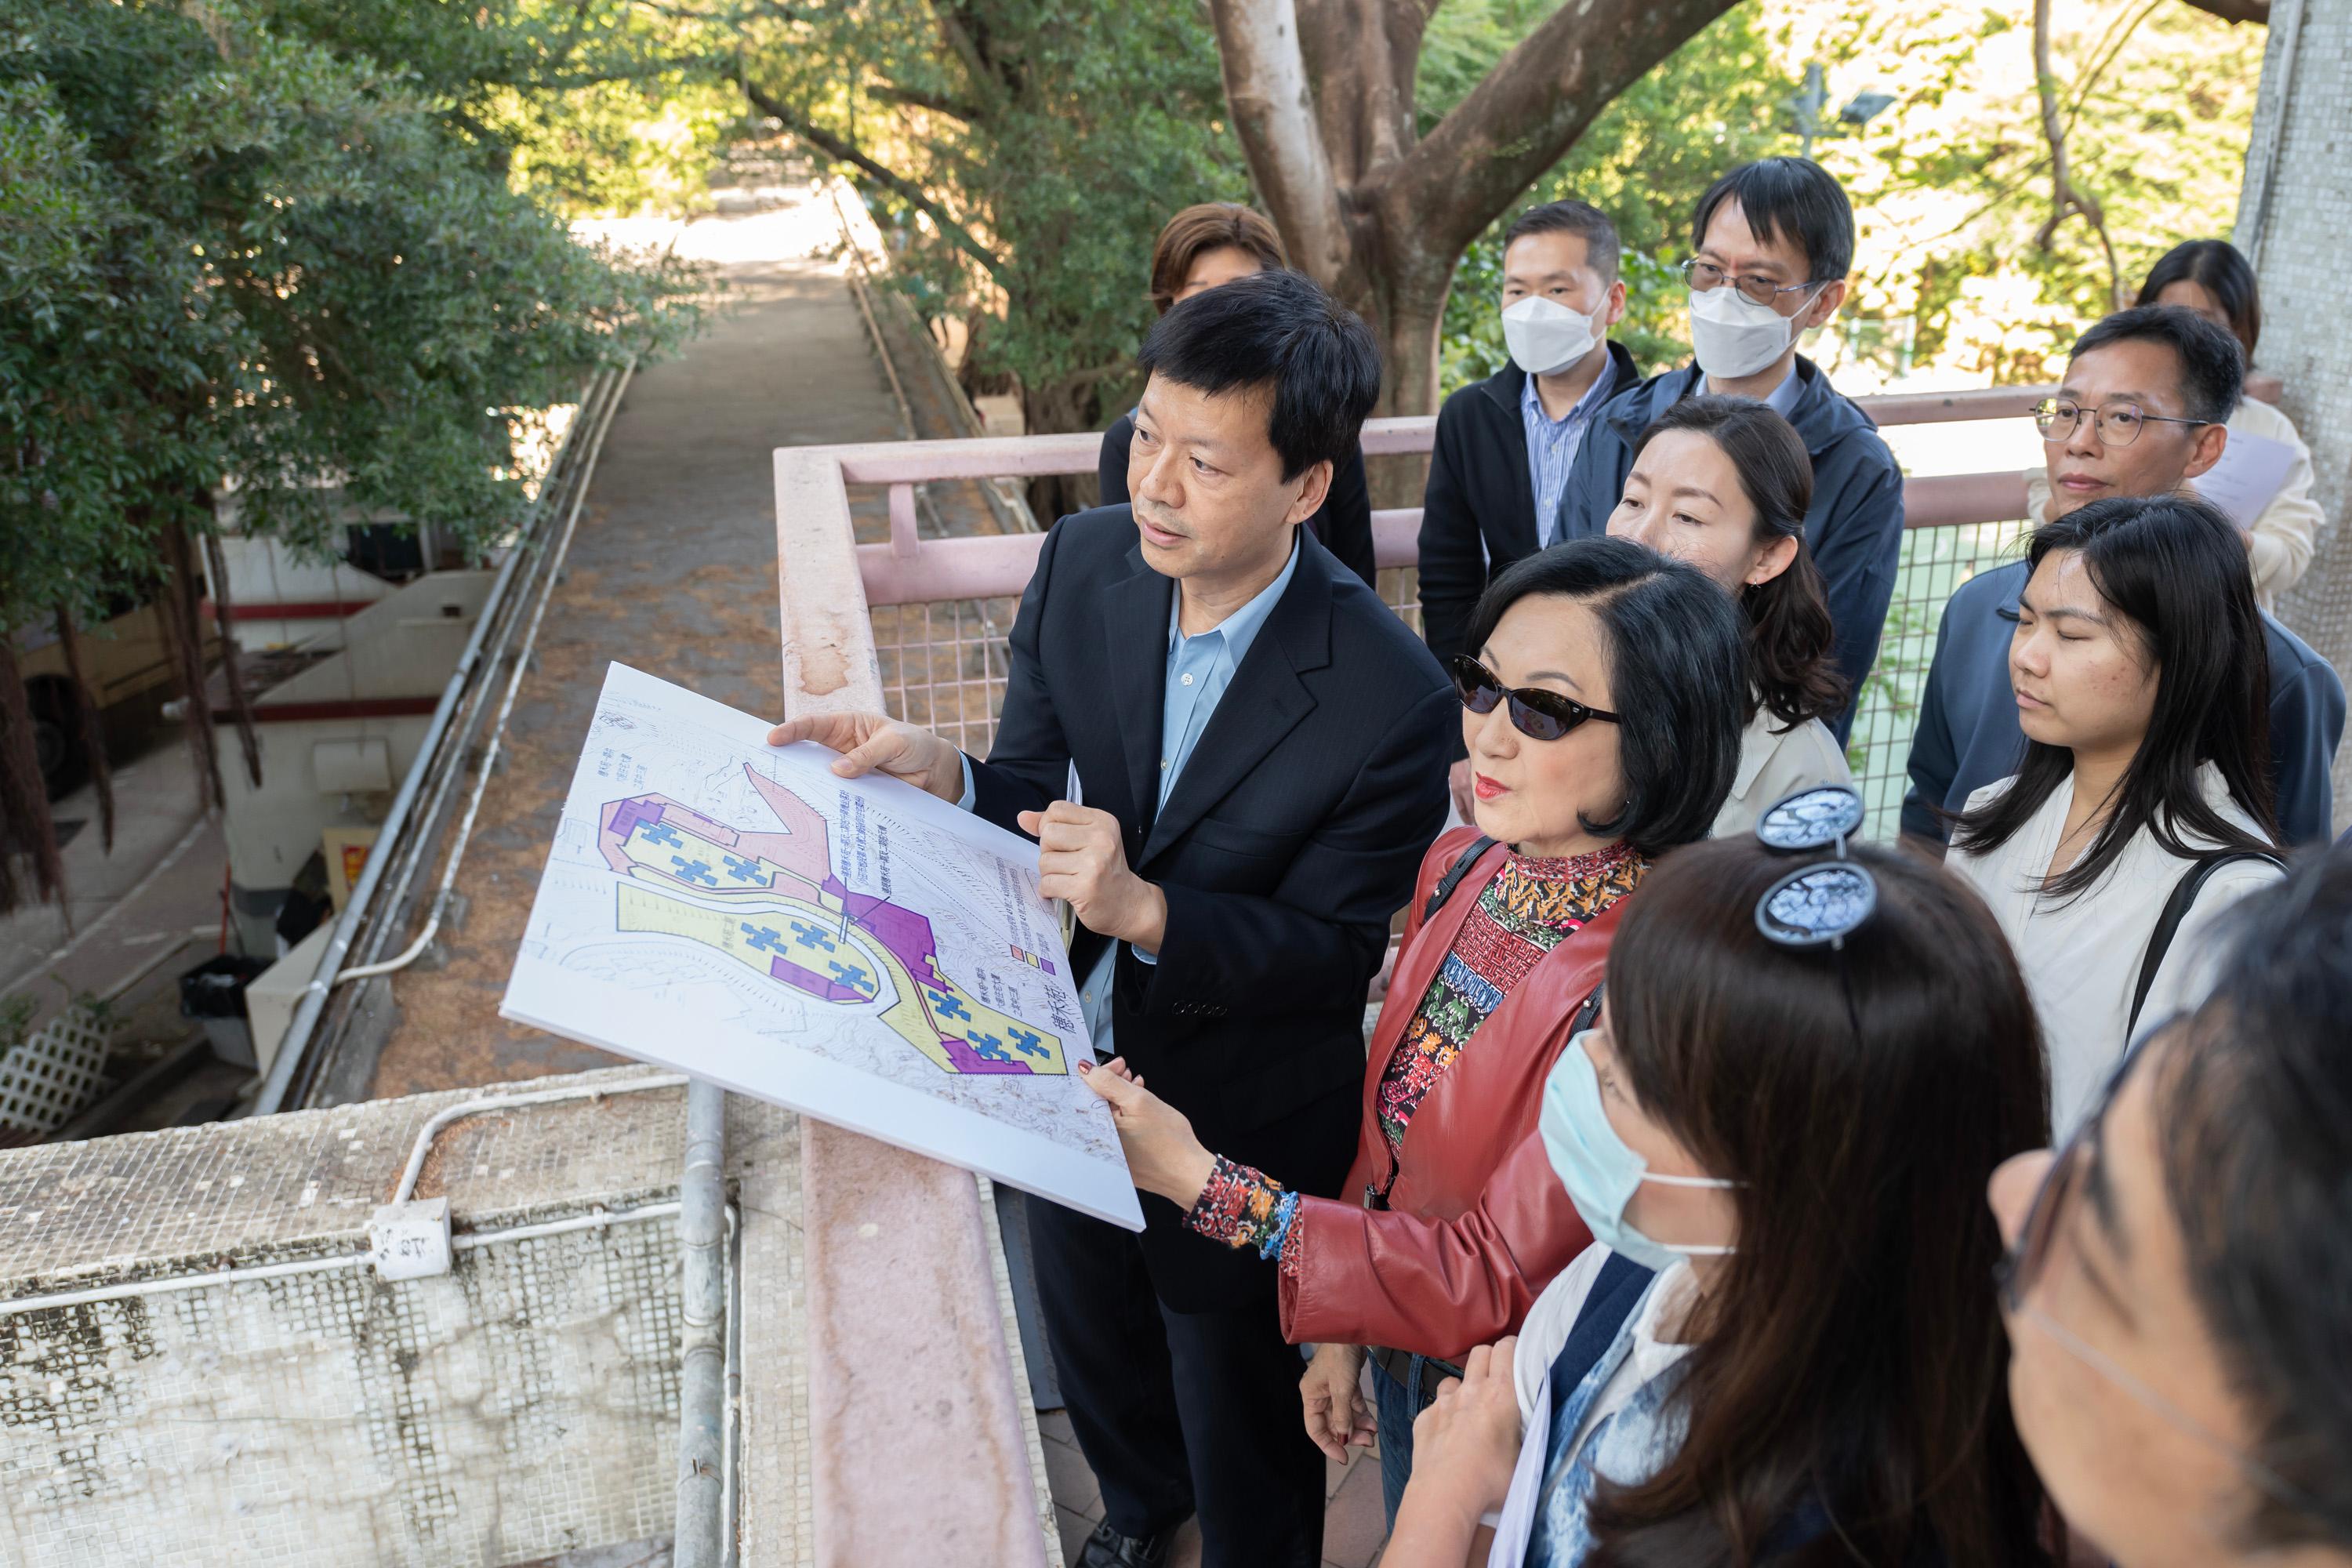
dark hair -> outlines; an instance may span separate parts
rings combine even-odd
[[[1223,247],[1240,249],[1255,258],[1262,270],[1286,270],[1289,263],[1277,230],[1267,217],[1239,203],[1195,204],[1178,212],[1166,223],[1156,240],[1151,258],[1150,296],[1158,310],[1164,314],[1175,302],[1199,257]]]
[[[2235,411],[2242,396],[2245,359],[2237,339],[2230,331],[2183,307],[2140,305],[2108,315],[2083,333],[2072,346],[2070,360],[2120,342],[2139,341],[2161,343],[2173,350],[2181,366],[2180,391],[2185,412],[2191,418],[2216,424],[2225,423]]]
[[[1946,1563],[1958,1568],[2046,1563],[2042,1489],[2013,1426],[2006,1394],[2008,1344],[1989,1279],[2003,1245],[1982,1194],[1996,1166],[2048,1141],[2047,1070],[2032,999],[1996,922],[1983,904],[1937,868],[1872,846],[1848,847],[1878,884],[1876,912],[1837,949],[1782,949],[1759,934],[1753,910],[1766,888],[1798,863],[1743,836],[1677,850],[1644,879],[1607,961],[1612,1043],[1635,1100],[1712,1173],[1737,1180],[1738,1247],[1689,1326],[1695,1342],[1674,1394],[1688,1422],[1681,1449],[1648,1481],[1600,1488],[1591,1509],[1600,1544],[1590,1563],[1621,1568],[1706,1565]],[[1817,1510],[1828,1517],[1820,1539],[1793,1552],[1767,1553],[1767,1540]]]
[[[1181,300],[1151,327],[1138,359],[1140,370],[1211,395],[1255,388],[1270,389],[1269,437],[1284,465],[1286,481],[1319,461],[1341,462],[1355,449],[1361,426],[1379,398],[1381,369],[1378,345],[1365,323],[1301,273],[1265,271]]]
[[[1609,637],[1609,682],[1627,796],[1622,810],[1604,823],[1579,816],[1584,830],[1601,838],[1621,840],[1647,857],[1706,837],[1735,782],[1749,693],[1744,624],[1727,596],[1701,572],[1631,541],[1600,536],[1569,542],[1521,560],[1497,575],[1473,611],[1465,647],[1482,649],[1508,609],[1524,597],[1550,595],[1583,601],[1596,614]]]
[[[1613,283],[1620,274],[1621,243],[1617,229],[1610,218],[1593,205],[1576,199],[1562,199],[1536,206],[1520,214],[1505,232],[1503,249],[1506,257],[1512,244],[1528,236],[1547,233],[1565,233],[1580,237],[1585,243],[1587,263],[1607,283]]]
[[[2229,945],[2215,991],[2156,1063],[2155,1121],[2166,1193],[2183,1236],[2187,1282],[2252,1434],[2252,1456],[2316,1507],[2305,1509],[2257,1491],[2237,1529],[2249,1546],[2283,1549],[2312,1543],[2352,1547],[2352,1407],[2342,1377],[2352,1362],[2352,1247],[2345,1244],[2344,1217],[2352,1201],[2352,1054],[2345,1048],[2346,1020],[2352,1017],[2352,846],[2340,845],[2302,865],[2285,882],[2250,895],[2229,913]]]
[[[1804,542],[1805,521],[1812,495],[1812,471],[1804,443],[1785,419],[1759,400],[1706,394],[1677,401],[1641,433],[1633,450],[1636,460],[1656,436],[1670,431],[1686,431],[1708,437],[1730,461],[1755,517],[1754,542],[1782,537],[1797,540],[1798,551],[1786,570],[1766,583],[1744,585],[1738,597],[1748,621],[1754,693],[1747,706],[1749,718],[1765,706],[1791,729],[1810,719],[1832,720],[1845,710],[1849,687],[1832,658],[1835,631],[1819,570]]]
[[[2249,363],[2252,360],[2260,336],[2262,317],[2259,291],[2253,270],[2242,254],[2226,240],[2211,239],[2182,242],[2156,262],[2141,287],[2134,304],[2151,307],[2168,286],[2185,281],[2198,284],[2214,298],[2226,315]]]
[[[1807,258],[1808,282],[1827,282],[1843,279],[1851,269],[1855,248],[1855,227],[1850,203],[1839,182],[1819,164],[1803,157],[1781,156],[1760,159],[1735,169],[1717,179],[1700,198],[1694,214],[1692,243],[1695,249],[1704,247],[1706,227],[1726,198],[1736,199],[1753,237],[1768,244],[1777,236],[1797,246]]]
[[[2243,831],[2206,803],[2195,776],[2202,763],[2214,763],[2236,800],[2266,833],[2275,834],[2268,736],[2269,670],[2267,642],[2241,535],[2228,520],[2202,500],[2168,496],[2101,499],[2034,531],[2029,558],[2035,568],[2054,551],[2080,551],[2092,584],[2107,604],[2127,619],[2158,678],[2153,711],[2140,745],[2116,787],[2113,810],[2091,847],[2045,890],[2069,900],[2095,885],[2144,826],[2171,856],[2191,859],[2210,851],[2189,846],[2189,837],[2224,848],[2271,851],[2273,844]],[[1975,854],[1990,851],[2011,838],[2073,772],[2070,751],[2031,741],[2014,784],[1990,802],[1958,816],[1952,843]]]

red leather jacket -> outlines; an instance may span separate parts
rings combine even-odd
[[[1279,1310],[1288,1341],[1382,1345],[1456,1361],[1471,1348],[1517,1331],[1535,1297],[1591,1239],[1552,1169],[1536,1129],[1543,1086],[1582,1005],[1600,983],[1624,898],[1545,955],[1477,1028],[1471,1045],[1419,1101],[1394,1162],[1375,1111],[1375,1095],[1392,1053],[1480,892],[1503,866],[1507,848],[1491,848],[1426,926],[1419,917],[1435,884],[1478,835],[1467,826],[1442,836],[1423,858],[1389,994],[1369,1051],[1358,1152],[1342,1200],[1301,1196],[1291,1245],[1304,1244],[1295,1268],[1282,1270]],[[1388,1182],[1396,1164],[1387,1209],[1369,1207],[1370,1196]]]

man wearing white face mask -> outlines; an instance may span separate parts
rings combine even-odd
[[[1620,238],[1608,217],[1586,203],[1564,199],[1530,209],[1515,221],[1506,234],[1501,321],[1511,362],[1491,377],[1453,393],[1439,416],[1419,539],[1420,588],[1426,641],[1442,662],[1461,652],[1472,609],[1495,574],[1557,541],[1559,500],[1580,445],[1604,404],[1639,377],[1629,353],[1606,335],[1624,312],[1625,287],[1619,276]],[[1468,765],[1456,741],[1452,789],[1465,822],[1470,819]]]
[[[1807,159],[1780,156],[1741,166],[1717,181],[1695,209],[1692,258],[1685,263],[1695,361],[1617,393],[1581,443],[1562,495],[1554,539],[1601,534],[1619,501],[1640,433],[1675,402],[1705,392],[1763,400],[1792,426],[1804,442],[1814,473],[1813,499],[1805,520],[1806,545],[1821,573],[1836,634],[1835,660],[1851,690],[1858,694],[1874,662],[1895,583],[1904,524],[1902,474],[1871,420],[1798,350],[1803,332],[1827,324],[1844,302],[1856,239],[1851,206],[1833,176]],[[1852,708],[1830,727],[1843,742],[1852,724]]]

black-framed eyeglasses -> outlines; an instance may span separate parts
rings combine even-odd
[[[2315,1500],[2269,1467],[2217,1433],[2028,1299],[2047,1268],[2063,1222],[2081,1191],[2091,1161],[2101,1143],[2104,1124],[2147,1042],[2168,1031],[2186,1015],[2179,1014],[2144,1030],[2116,1066],[2086,1112],[2054,1153],[2013,1240],[1995,1268],[1994,1281],[2001,1309],[2008,1318],[2028,1321],[2068,1353],[2179,1432],[2232,1465],[2251,1483],[2282,1503],[2315,1515],[2325,1512]]]
[[[1462,704],[1474,714],[1489,714],[1498,703],[1507,700],[1509,722],[1521,733],[1536,741],[1557,741],[1589,721],[1620,723],[1619,714],[1594,708],[1556,692],[1538,688],[1506,688],[1496,675],[1476,659],[1465,654],[1457,654],[1451,659],[1450,671]]]
[[[1846,858],[1846,841],[1861,827],[1865,809],[1858,793],[1844,785],[1822,785],[1801,790],[1779,801],[1759,817],[1754,833],[1766,847],[1780,852],[1800,853],[1834,847],[1834,858],[1799,867],[1774,881],[1758,900],[1754,918],[1760,932],[1778,945],[1799,949],[1824,945],[1842,950],[1844,938],[1866,921],[1874,910],[1878,887],[1867,868]]]
[[[2032,411],[2038,431],[2045,441],[2061,441],[2074,434],[2085,413],[2093,416],[2095,437],[2103,446],[2114,447],[2127,447],[2138,438],[2145,425],[2153,422],[2196,427],[2213,422],[2151,414],[2136,403],[2123,402],[2109,404],[2090,411],[2069,400],[2044,398],[2036,404]]]
[[[1803,293],[1822,287],[1827,280],[1811,280],[1786,286],[1766,277],[1731,274],[1712,262],[1693,258],[1681,262],[1678,270],[1692,292],[1709,292],[1727,283],[1750,301],[1780,310],[1780,296]]]

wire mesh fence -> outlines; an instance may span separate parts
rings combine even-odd
[[[1868,679],[1849,746],[1849,761],[1869,809],[1868,836],[1890,841],[1896,830],[1907,752],[1943,608],[1954,590],[1974,574],[2011,557],[2023,535],[2022,521],[1912,529],[1906,533],[1897,581],[1875,666]],[[876,607],[871,614],[886,700],[892,716],[931,730],[973,755],[986,755],[1004,699],[1008,636],[1018,602],[1011,598],[919,603]],[[1415,568],[1382,570],[1377,583],[1381,596],[1417,634],[1421,629]]]

